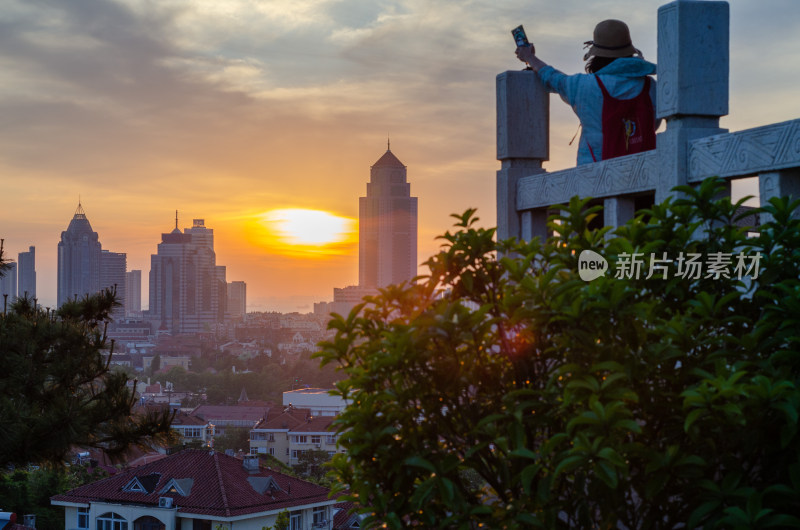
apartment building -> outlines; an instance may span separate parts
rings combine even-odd
[[[308,409],[298,409],[289,407],[282,414],[264,420],[251,430],[250,441],[250,454],[268,454],[288,465],[296,465],[302,453],[309,450],[325,450],[331,457],[338,451],[338,438],[335,427],[331,424],[335,418],[331,416],[312,416]]]

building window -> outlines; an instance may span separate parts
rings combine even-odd
[[[287,447],[285,451],[286,456],[290,455],[289,454],[289,450],[290,451],[288,447]]]
[[[269,455],[274,456],[275,456],[275,448],[271,447],[269,449]]]
[[[126,520],[118,514],[110,512],[107,512],[97,517],[96,524],[96,530],[128,530],[128,524]]]
[[[312,522],[313,526],[317,527],[321,527],[326,520],[326,507],[319,507],[313,509],[312,516]]]
[[[84,508],[77,508],[77,529],[89,529],[89,508],[88,507]]]
[[[275,442],[275,440],[274,433],[269,433],[268,436],[268,441],[271,442]]]
[[[258,455],[258,449],[260,448],[255,447],[251,447],[250,450],[250,454],[253,455]]]
[[[301,530],[302,526],[302,512],[290,512],[290,523],[289,530]]]
[[[311,438],[311,443],[314,444],[320,444],[321,442],[321,436],[319,435],[312,435]]]
[[[184,438],[195,438],[197,439],[202,437],[202,427],[190,427],[188,428],[184,428]]]
[[[133,525],[134,530],[164,530],[166,525],[158,519],[154,517],[150,516],[143,516],[136,520]]]
[[[294,438],[295,443],[304,444],[308,443],[308,436],[304,435],[295,435]]]
[[[336,435],[330,435],[326,436],[326,443],[330,445],[332,445],[336,444],[337,440],[335,439],[337,438]]]

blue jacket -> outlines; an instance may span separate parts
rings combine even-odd
[[[567,75],[548,65],[540,69],[538,73],[540,78],[549,92],[559,94],[563,100],[571,106],[578,117],[582,127],[578,150],[577,165],[593,163],[592,152],[597,160],[602,160],[602,118],[603,96],[594,76],[598,76],[612,96],[619,99],[629,99],[638,95],[643,88],[645,76],[656,74],[656,65],[639,58],[620,58],[593,74],[583,74]],[[656,99],[656,84],[654,79],[651,83],[650,95],[655,111]]]

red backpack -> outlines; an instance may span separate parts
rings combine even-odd
[[[642,91],[636,97],[629,99],[618,99],[611,96],[598,76],[595,77],[603,95],[602,124],[603,143],[602,148],[602,159],[604,160],[650,150],[655,148],[655,125],[653,105],[650,96],[650,77],[646,77]]]

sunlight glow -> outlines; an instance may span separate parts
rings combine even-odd
[[[258,216],[258,225],[267,232],[261,236],[266,245],[279,252],[289,254],[301,253],[306,254],[329,255],[342,254],[346,247],[357,241],[356,220],[319,210],[295,208],[269,210]]]

